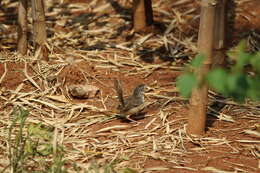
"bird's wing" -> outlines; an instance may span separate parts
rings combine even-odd
[[[123,114],[127,116],[127,115],[131,115],[140,113],[146,106],[146,104],[142,104],[137,106],[136,106],[128,110],[124,110],[124,112],[122,112]]]
[[[142,104],[143,103],[142,100],[139,99],[132,96],[128,97],[126,100],[125,98],[125,102],[124,109],[130,109],[138,106]]]

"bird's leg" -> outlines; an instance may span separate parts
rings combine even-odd
[[[134,123],[136,123],[136,125],[140,124],[141,123],[129,117],[132,115],[129,115],[124,118]]]

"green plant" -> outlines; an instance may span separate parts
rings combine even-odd
[[[192,90],[192,88],[199,86],[197,85],[199,84],[195,74],[193,72],[195,68],[199,68],[201,65],[204,59],[204,56],[200,54],[198,54],[191,62],[186,68],[186,69],[185,73],[181,75],[181,76],[177,78],[177,87],[181,95],[186,98],[190,97]]]
[[[48,172],[63,173],[67,172],[64,166],[65,164],[63,147],[59,146],[58,145],[56,151],[54,152],[52,144],[52,129],[39,123],[40,124],[25,123],[29,115],[29,111],[22,108],[15,108],[12,114],[13,119],[9,129],[8,135],[9,151],[9,156],[10,164],[7,166],[11,168],[11,172]],[[3,172],[8,168],[6,168],[1,172]],[[51,160],[52,157],[52,162],[47,160]]]
[[[29,115],[29,111],[23,108],[18,107],[13,110],[12,115],[12,121],[10,126],[8,130],[8,135],[9,157],[10,163],[5,169],[0,171],[1,172],[5,172],[9,167],[11,172],[17,173],[24,172],[53,173],[66,173],[68,172],[64,165],[68,162],[64,158],[64,154],[65,152],[62,146],[57,145],[55,150],[52,144],[53,142],[53,128],[48,127],[40,123],[36,124],[27,122]],[[90,167],[84,172],[91,173],[117,173],[114,168],[115,164],[121,161],[116,160],[111,163],[103,165],[99,165],[95,162],[91,163]],[[136,171],[130,168],[126,168],[119,171],[121,173],[136,173]],[[80,168],[73,161],[73,172],[79,172]]]
[[[94,160],[94,163],[93,161],[87,171],[84,172],[91,173],[137,173],[137,171],[133,169],[129,168],[119,169],[121,170],[117,171],[114,168],[114,167],[117,161],[111,162],[113,163],[106,164],[102,166],[98,165]]]
[[[21,172],[23,168],[22,164],[23,165],[28,155],[25,151],[25,147],[26,141],[23,136],[23,131],[25,124],[25,122],[29,114],[30,113],[26,110],[22,109],[18,109],[16,108],[13,112],[14,119],[13,120],[9,129],[8,139],[9,147],[9,152],[10,166],[12,171],[10,172]],[[19,122],[19,126],[17,134],[16,133],[15,138],[13,142],[11,136],[12,134],[12,132],[15,128],[16,122]]]
[[[245,42],[243,41],[237,46],[236,51],[228,52],[228,57],[236,61],[234,65],[232,65],[230,69],[217,68],[210,70],[208,74],[204,78],[200,84],[196,76],[193,72],[192,72],[194,68],[200,68],[203,62],[204,58],[202,55],[197,55],[187,68],[186,72],[177,79],[177,86],[179,90],[181,95],[185,97],[190,97],[193,87],[200,87],[203,83],[207,82],[211,88],[218,92],[224,96],[233,98],[235,101],[242,102],[247,98],[258,101],[260,100],[260,92],[258,91],[260,88],[260,52],[253,54],[249,53],[245,51]],[[250,69],[250,72],[247,70]]]
[[[99,166],[94,160],[94,163],[93,161],[87,171],[87,173],[116,173],[114,169],[112,164],[108,164],[101,167],[102,166]]]

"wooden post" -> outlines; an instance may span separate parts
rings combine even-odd
[[[136,32],[140,31],[153,24],[153,19],[152,4],[151,0],[133,0],[133,24],[135,32]]]
[[[27,19],[27,13],[28,5],[27,0],[21,0],[19,1],[18,12],[18,26],[17,30],[18,34],[17,48],[19,52],[23,55],[25,55],[27,52],[27,28],[28,30],[27,24],[28,26]]]
[[[34,45],[35,51],[35,55],[38,56],[39,59],[43,59],[47,61],[49,60],[48,57],[48,50],[46,46],[47,42],[46,26],[45,21],[44,5],[43,0],[32,0],[32,9],[33,27]]]
[[[199,81],[200,82],[205,75],[209,70],[211,66],[212,62],[213,50],[214,35],[215,23],[215,14],[216,4],[212,3],[212,0],[201,0],[201,7],[200,24],[198,42],[198,48],[199,52],[205,56],[205,59],[202,66],[194,72],[196,73]],[[208,95],[208,85],[203,83],[203,86],[194,89],[191,96],[190,101],[190,109],[188,117],[188,125],[187,130],[188,134],[197,135],[202,135],[205,133],[206,115],[207,111]]]
[[[225,43],[226,37],[225,39],[226,31],[226,0],[219,0],[219,2],[217,5],[216,9],[215,22],[215,26],[218,27],[214,32],[214,58],[212,63],[213,67],[223,66],[225,63]]]

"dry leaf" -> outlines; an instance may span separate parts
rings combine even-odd
[[[47,95],[46,97],[55,101],[56,101],[64,103],[68,103],[69,102],[65,96],[63,95]]]

